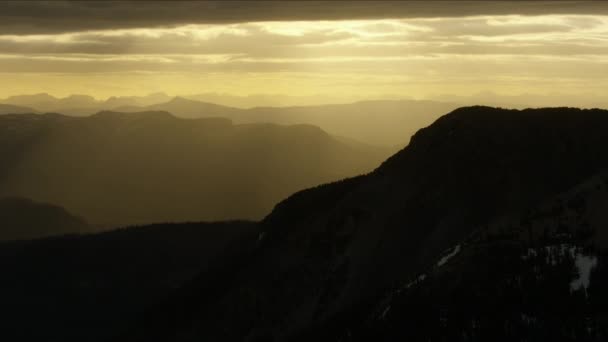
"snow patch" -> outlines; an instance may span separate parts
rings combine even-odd
[[[449,254],[443,257],[437,262],[437,266],[440,267],[442,266],[449,261],[449,260],[460,252],[461,248],[460,244],[457,244]]]
[[[412,287],[419,284],[420,283],[426,279],[427,275],[425,274],[421,274],[413,280],[406,284],[402,287],[393,292],[395,293],[393,294],[399,294],[403,291],[407,290]]]
[[[569,255],[570,257],[574,258],[576,254],[577,247],[569,244],[560,244],[558,245],[552,245],[544,247],[545,253],[545,263],[550,264],[554,266],[558,264],[565,257]],[[539,251],[534,248],[528,248],[528,250],[521,256],[522,260],[526,260],[540,256],[539,255]],[[540,248],[541,250],[544,248]]]
[[[571,291],[575,291],[580,289],[582,287],[586,292],[589,286],[590,280],[590,275],[593,268],[597,266],[597,257],[593,256],[586,256],[580,253],[576,254],[575,265],[577,268],[578,274],[578,278],[573,280],[570,284]]]
[[[384,319],[391,308],[391,307],[389,304],[383,311],[380,316],[379,319]]]
[[[576,254],[576,247],[568,244],[560,244],[562,245],[547,246],[545,247],[547,256],[546,263],[555,266],[562,259],[569,254],[573,259]]]
[[[570,244],[560,244],[558,245],[546,246],[543,248],[545,252],[545,258],[544,262],[549,265],[555,266],[568,256],[574,259],[575,265],[577,269],[578,277],[570,282],[570,291],[576,291],[583,288],[586,294],[590,281],[590,275],[593,268],[597,266],[598,260],[596,256],[582,254],[582,249]],[[524,261],[539,256],[539,251],[533,248],[529,248],[526,253],[521,256]],[[539,273],[540,269],[536,266],[534,266],[535,273]]]
[[[525,313],[521,313],[521,318],[522,322],[529,326],[535,324],[536,324],[537,320],[536,317],[530,316]]]
[[[522,260],[527,260],[531,258],[537,257],[538,256],[538,252],[533,248],[528,248],[527,252],[521,256]]]
[[[422,274],[418,276],[418,277],[407,284],[405,286],[403,289],[408,289],[413,286],[418,284],[426,279],[426,274]]]

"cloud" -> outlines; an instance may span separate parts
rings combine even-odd
[[[53,81],[48,83],[58,87],[53,75],[62,75],[67,81],[61,86],[64,92],[95,79],[96,83],[88,88],[108,94],[114,82],[117,87],[132,82],[131,89],[156,85],[162,90],[182,92],[189,87],[245,93],[262,88],[277,91],[330,92],[338,89],[343,92],[398,92],[406,89],[415,94],[437,89],[449,90],[482,89],[492,86],[507,90],[522,87],[551,88],[558,84],[573,91],[587,87],[598,89],[607,85],[608,75],[608,14],[572,14],[597,5],[593,3],[536,3],[524,2],[509,6],[527,15],[491,15],[486,13],[507,12],[505,3],[467,2],[450,3],[381,2],[377,8],[393,8],[388,19],[352,19],[358,17],[374,17],[375,7],[365,2],[316,3],[314,12],[309,2],[227,3],[191,2],[175,4],[176,9],[165,8],[169,2],[144,3],[138,12],[128,13],[141,2],[78,3],[53,1],[46,3],[9,3],[14,12],[1,11],[7,3],[0,3],[0,17],[22,18],[24,30],[0,30],[0,71],[14,93],[14,86],[48,92],[34,76]],[[225,18],[210,15],[227,8],[233,9]],[[280,6],[292,6],[301,10],[284,13]],[[302,20],[308,18],[335,18],[350,20]],[[71,22],[86,25],[67,30]],[[137,85],[126,76],[136,75]],[[532,15],[535,11],[555,14]],[[334,5],[346,6],[340,12]],[[451,15],[445,18],[435,18],[440,15]],[[7,23],[0,20],[0,29]],[[15,8],[22,10],[16,15]]]
[[[153,55],[169,58],[181,55],[190,57],[215,55],[228,56],[224,61],[267,59],[293,59],[345,57],[401,57],[424,56],[436,54],[505,55],[542,55],[557,56],[580,55],[606,55],[608,51],[608,17],[604,16],[495,16],[442,19],[399,19],[352,21],[285,22],[266,22],[219,25],[187,25],[168,28],[148,28],[90,31],[70,33],[35,35],[0,35],[0,53],[28,55],[97,55],[100,60],[106,55]]]
[[[602,57],[577,56],[571,57],[528,55],[503,55],[436,54],[427,56],[418,55],[404,56],[360,57],[350,56],[326,58],[256,58],[214,55],[195,55],[191,56],[177,55],[164,56],[148,55],[118,55],[94,56],[72,55],[55,56],[45,55],[30,56],[26,55],[0,55],[0,73],[60,73],[81,74],[145,72],[150,74],[159,73],[176,73],[181,75],[229,74],[267,73],[271,74],[292,73],[311,73],[347,80],[351,79],[340,75],[383,75],[387,77],[402,76],[413,82],[440,82],[481,80],[535,80],[576,79],[589,82],[600,79],[606,79],[608,67],[608,60]]]
[[[487,15],[507,15],[511,14],[530,15],[557,14],[608,14],[608,4],[598,1],[583,2],[569,1],[391,1],[58,1],[4,1],[0,3],[0,32],[7,34],[37,34],[132,28],[167,27],[191,24],[217,24],[269,21],[345,20],[362,19],[457,17]]]

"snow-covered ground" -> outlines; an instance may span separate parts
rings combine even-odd
[[[453,257],[459,253],[461,248],[460,244],[457,244],[449,254],[443,257],[437,262],[437,266],[440,267],[444,265],[446,263]]]
[[[589,286],[590,280],[590,275],[593,268],[597,266],[597,257],[593,256],[587,256],[580,253],[576,254],[575,264],[577,268],[578,272],[578,278],[573,280],[570,284],[571,291],[579,290],[582,286],[586,292]]]
[[[577,269],[578,277],[571,281],[570,286],[570,291],[576,291],[582,288],[586,291],[588,289],[590,282],[590,275],[593,268],[597,266],[598,260],[595,256],[583,254],[582,250],[571,244],[559,244],[559,245],[544,246],[546,254],[545,261],[546,263],[554,266],[558,264],[564,257],[569,256],[575,260],[575,265]],[[538,256],[539,252],[533,248],[529,248],[526,253],[522,255],[522,259],[525,260]]]

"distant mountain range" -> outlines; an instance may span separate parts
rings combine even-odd
[[[258,219],[269,213],[274,204],[297,190],[370,171],[391,153],[390,149],[384,149],[335,138],[316,127],[308,125],[281,126],[273,124],[249,124],[237,125],[223,118],[181,119],[164,112],[119,113],[102,112],[89,117],[71,117],[58,114],[30,115],[25,114],[0,116],[0,196],[19,196],[55,204],[84,217],[93,224],[111,226],[141,223],[238,219]]]
[[[309,124],[317,126],[333,135],[357,140],[365,143],[382,146],[402,147],[408,143],[408,138],[421,128],[430,124],[442,114],[456,108],[457,104],[429,101],[403,100],[368,101],[344,104],[292,107],[259,107],[248,109],[238,109],[177,97],[168,102],[145,107],[121,107],[116,110],[128,112],[133,112],[145,110],[158,110],[167,111],[179,117],[195,118],[216,116],[229,118],[236,123],[245,123],[264,122],[280,124]]]
[[[15,113],[37,113],[54,112],[74,116],[88,116],[101,111],[135,112],[144,111],[167,111],[179,117],[189,118],[224,117],[240,123],[310,124],[318,126],[330,134],[370,144],[400,148],[406,145],[410,136],[419,129],[428,126],[442,114],[467,105],[481,105],[510,108],[539,108],[548,106],[571,105],[586,108],[608,108],[608,102],[595,95],[566,96],[558,94],[538,95],[531,94],[503,95],[487,91],[467,96],[461,96],[446,94],[433,96],[426,100],[405,99],[401,96],[385,96],[379,100],[357,100],[325,95],[308,96],[262,95],[237,96],[225,94],[207,93],[173,97],[161,92],[142,96],[125,96],[111,97],[105,100],[99,100],[87,95],[73,95],[63,98],[57,98],[45,93],[39,94],[13,96],[0,101],[0,114]],[[13,108],[7,105],[14,105],[20,108]]]
[[[124,112],[166,111],[183,118],[197,118],[220,117],[231,119],[236,123],[270,123],[286,125],[301,124],[315,125],[335,136],[356,140],[368,144],[392,147],[396,150],[406,145],[410,136],[417,130],[430,124],[442,114],[457,108],[458,104],[436,101],[396,100],[363,101],[354,103],[288,107],[257,107],[246,109],[227,106],[181,97],[170,98],[166,94],[160,93],[142,97],[114,97],[104,101],[98,101],[89,96],[79,95],[58,99],[46,94],[14,96],[4,100],[3,102],[21,106],[27,105],[33,108],[30,112],[55,112],[73,116],[88,116],[100,111],[110,110]],[[15,109],[15,113],[28,112],[23,109]],[[8,108],[4,112],[9,113],[12,111]]]
[[[0,101],[1,103],[6,104],[29,107],[35,109],[29,113],[38,112],[59,112],[63,114],[77,116],[87,116],[103,110],[107,110],[122,106],[145,106],[168,101],[172,98],[163,93],[155,93],[144,96],[129,96],[111,97],[105,100],[98,100],[88,95],[72,95],[62,98],[55,97],[46,93],[40,93],[40,94],[12,96]],[[21,113],[24,111],[12,112],[2,110],[0,113]]]
[[[81,107],[84,111],[94,107],[96,111],[105,110],[115,110],[121,106],[146,106],[166,102],[174,98],[160,91],[143,96],[113,96],[103,100],[99,100],[87,95],[73,95],[62,98],[55,97],[46,93],[13,96],[0,100],[0,103],[12,104],[35,107],[44,112],[51,111],[59,111],[66,114],[62,109],[70,111],[70,107],[74,108]],[[228,107],[242,108],[267,107],[312,106],[317,106],[329,104],[359,102],[370,98],[336,96],[325,94],[321,94],[306,96],[299,96],[275,94],[255,94],[244,96],[240,96],[228,94],[212,93],[205,93],[189,95],[182,95],[181,97],[195,101],[213,103]],[[404,100],[404,96],[388,95],[377,98],[373,100],[393,100],[397,99]],[[74,115],[87,115],[92,113],[81,112]]]
[[[252,94],[244,96],[216,93],[200,93],[202,94],[186,95],[182,97],[203,102],[208,102],[231,107],[243,108],[266,107],[282,107],[305,106],[319,106],[331,104],[336,104],[358,102],[370,100],[372,99],[368,97],[352,96],[344,96],[328,94],[303,95],[299,96],[295,95],[273,94]],[[374,98],[373,100],[403,100],[410,99],[401,95],[386,95]]]

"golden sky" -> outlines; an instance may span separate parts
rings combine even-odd
[[[244,95],[261,93],[299,95],[332,94],[337,96],[380,97],[387,95],[421,98],[442,94],[469,95],[487,90],[508,95],[524,93],[537,94],[557,93],[572,96],[584,94],[601,96],[608,87],[608,16],[604,14],[486,14],[468,15],[437,17],[427,14],[419,17],[322,20],[288,20],[198,23],[181,22],[164,25],[142,23],[139,27],[87,27],[80,29],[5,30],[0,36],[0,98],[12,95],[46,92],[53,95],[86,94],[101,98],[117,95],[141,95],[161,91],[174,95],[214,92]]]

